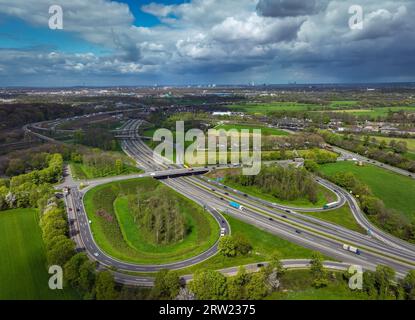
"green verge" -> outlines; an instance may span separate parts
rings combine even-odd
[[[0,300],[10,299],[11,300],[56,300],[79,299],[76,293],[70,288],[64,288],[64,290],[50,290],[48,286],[49,277],[43,243],[41,235],[41,231],[38,225],[38,214],[36,209],[14,209],[0,212],[0,251],[2,256],[0,266]]]
[[[377,167],[372,165],[358,166],[351,162],[339,162],[337,163],[321,165],[319,171],[326,175],[331,176],[339,172],[350,172],[355,174],[356,178],[369,186],[375,196],[384,201],[386,207],[397,210],[407,217],[413,219],[415,216],[415,180],[405,176]]]
[[[337,209],[317,212],[304,212],[301,214],[309,215],[326,221],[331,222],[344,227],[361,233],[365,233],[365,231],[356,221],[348,205],[343,205],[342,207]]]
[[[220,254],[214,256],[199,264],[178,271],[180,275],[191,274],[200,269],[208,269],[217,270],[225,268],[267,261],[271,253],[277,253],[281,259],[304,259],[311,258],[313,250],[305,248],[274,235],[267,231],[251,225],[225,214],[223,214],[226,219],[230,224],[232,235],[236,235],[239,234],[245,237],[252,246],[252,250],[250,254],[244,256],[230,257],[226,257]]]
[[[337,272],[329,271],[330,277],[329,283],[327,287],[317,289],[312,286],[312,278],[309,270],[291,270],[285,272],[281,279],[281,286],[279,291],[274,292],[265,298],[267,300],[368,300],[368,295],[360,291],[351,291],[346,282],[342,277],[342,272]]]
[[[161,183],[151,178],[133,179],[101,185],[88,191],[84,198],[85,206],[88,217],[92,222],[91,227],[95,240],[102,250],[115,258],[125,261],[144,264],[160,264],[178,261],[193,257],[205,251],[215,243],[219,235],[219,226],[212,216],[203,210],[200,206],[177,193],[177,200],[182,213],[185,217],[190,227],[190,231],[183,241],[169,245],[156,245],[148,241],[145,236],[134,223],[129,211],[126,195],[135,192],[140,192],[149,196],[154,195],[154,191]],[[107,216],[100,216],[95,213],[100,209],[105,210]]]

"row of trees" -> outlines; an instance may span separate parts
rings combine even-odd
[[[153,242],[159,244],[170,244],[182,241],[188,232],[188,226],[186,220],[181,211],[180,206],[176,197],[170,189],[161,185],[157,187],[152,196],[147,199],[140,193],[128,196],[130,211],[133,215],[135,223],[146,233],[148,238]]]
[[[0,210],[3,210],[15,208],[36,207],[41,209],[45,207],[48,201],[54,193],[51,183],[54,183],[58,181],[62,175],[62,168],[63,160],[60,154],[47,155],[48,166],[46,168],[38,170],[34,170],[29,173],[15,176],[10,179],[0,179]]]
[[[403,218],[401,214],[391,209],[387,208],[382,200],[374,196],[372,192],[368,186],[360,181],[352,172],[339,172],[331,176],[324,177],[340,186],[352,191],[358,198],[362,209],[369,217],[372,221],[388,232],[402,239],[415,243],[415,221],[411,222]]]
[[[274,291],[279,290],[284,280],[285,271],[277,255],[271,255],[270,263],[255,273],[248,273],[244,267],[240,267],[236,276],[228,277],[217,271],[211,270],[199,270],[194,273],[192,282],[185,286],[176,271],[161,270],[156,276],[155,285],[150,294],[151,299],[167,299],[190,300],[196,299],[205,300],[257,300],[265,297]],[[388,266],[378,265],[375,271],[364,271],[363,276],[362,291],[369,299],[388,300],[392,299],[409,300],[415,300],[415,270],[410,270],[404,279],[396,280],[396,272]],[[313,252],[310,264],[309,274],[312,286],[317,289],[328,286],[331,281],[330,273],[323,267],[323,256],[318,252]],[[343,272],[343,280],[348,282],[352,275],[347,272]]]
[[[119,175],[125,173],[128,167],[120,157],[114,154],[100,151],[99,149],[95,149],[91,151],[83,154],[75,153],[71,153],[71,161],[75,163],[82,164],[89,167],[88,169],[93,177],[102,177],[113,174]]]
[[[388,149],[386,142],[377,143],[373,143],[369,140],[363,140],[357,139],[353,136],[347,135],[346,136],[335,134],[325,131],[320,131],[326,142],[376,160],[408,171],[415,172],[415,161],[406,157],[402,152],[406,152],[406,146],[401,143],[391,142]]]
[[[177,272],[165,270],[159,272],[155,279],[155,284],[150,295],[152,299],[167,299],[190,300],[196,299],[205,300],[223,300],[227,299],[236,300],[258,300],[263,298],[280,287],[280,278],[283,274],[284,270],[281,263],[275,254],[269,264],[256,273],[248,273],[244,267],[241,266],[236,276],[228,277],[217,271],[211,270],[199,270],[194,273],[193,279],[185,288]]]
[[[315,204],[318,200],[318,186],[309,172],[302,168],[284,167],[277,165],[271,166],[263,166],[261,171],[257,176],[237,175],[226,175],[225,182],[235,183],[244,186],[253,186],[266,193],[283,200],[295,200],[301,198],[305,198]]]

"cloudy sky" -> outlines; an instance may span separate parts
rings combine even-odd
[[[47,86],[189,84],[245,84],[253,81],[257,83],[322,83],[415,81],[415,0],[188,0],[159,0],[0,0],[0,86]],[[49,27],[51,5],[60,5],[63,11],[63,30],[52,30]],[[360,5],[363,10],[363,25],[361,29],[350,28],[349,21],[352,16],[349,10],[352,5]]]

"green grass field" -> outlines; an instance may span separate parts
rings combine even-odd
[[[224,216],[231,226],[231,231],[233,235],[239,234],[244,236],[252,246],[253,248],[251,253],[245,256],[229,257],[225,257],[219,254],[197,265],[184,269],[180,270],[180,275],[190,274],[201,268],[216,270],[224,268],[238,266],[247,264],[267,261],[272,253],[277,253],[281,259],[295,259],[310,258],[312,254],[312,250],[310,250],[278,237],[266,231],[251,225],[225,214]]]
[[[352,162],[339,162],[337,163],[321,165],[319,170],[326,175],[332,175],[338,172],[353,172],[359,180],[368,185],[374,194],[376,196],[384,201],[385,205],[389,208],[395,209],[410,218],[415,218],[415,181],[411,178],[400,175],[372,165],[366,165],[362,167],[356,165]]]
[[[1,255],[0,270],[0,300],[8,299],[17,300],[21,300],[78,299],[78,297],[72,289],[64,288],[64,290],[49,290],[48,283],[50,275],[48,274],[45,253],[41,236],[41,231],[38,225],[38,215],[36,209],[14,209],[16,210],[0,211],[0,251]]]
[[[139,192],[147,196],[153,196],[160,183],[152,178],[146,178],[115,182],[99,186],[89,191],[85,197],[85,205],[88,216],[92,222],[91,227],[96,241],[101,248],[110,255],[121,260],[146,264],[159,264],[183,260],[204,252],[215,243],[219,235],[219,227],[213,217],[196,204],[177,193],[176,198],[180,211],[186,219],[190,227],[190,231],[182,242],[166,245],[155,245],[146,240],[145,236],[134,223],[129,211],[128,205],[125,196],[131,193]],[[105,216],[95,214],[100,208],[106,212]]]
[[[290,102],[281,102],[259,103],[253,103],[241,104],[229,105],[228,107],[236,111],[249,113],[254,114],[267,114],[271,112],[278,111],[312,111],[327,110],[346,109],[354,106],[359,102],[349,100],[351,101],[333,101],[328,105],[308,104],[304,103]]]
[[[228,130],[235,129],[239,131],[243,129],[251,130],[250,131],[251,135],[252,134],[252,130],[255,129],[260,129],[263,136],[271,136],[269,135],[280,136],[288,135],[290,134],[285,131],[260,125],[236,124],[223,124],[215,127],[215,129],[219,130],[220,129]]]
[[[254,104],[252,103],[231,105],[227,106],[231,109],[234,109],[234,111],[243,112],[254,114],[267,114],[274,111],[304,111],[317,109],[322,107],[318,105],[307,104],[292,102],[272,102],[270,103],[262,103]]]
[[[312,281],[309,270],[289,270],[281,277],[281,286],[279,291],[277,291],[266,297],[266,300],[363,300],[368,299],[367,295],[360,291],[354,291],[350,290],[345,280],[343,280],[341,272],[335,272],[329,271],[330,275],[330,280],[327,287],[317,289],[312,286]]]
[[[379,117],[382,118],[386,117],[389,111],[391,110],[395,112],[401,111],[411,112],[415,112],[415,107],[411,106],[406,106],[398,107],[400,106],[396,107],[381,107],[369,109],[360,109],[338,110],[334,111],[337,112],[345,112],[350,113],[357,116],[369,116],[374,119]]]
[[[302,213],[305,214],[310,215],[323,220],[334,223],[347,228],[358,232],[365,233],[365,232],[355,220],[351,211],[347,204],[340,208],[332,210],[310,213],[311,212]]]

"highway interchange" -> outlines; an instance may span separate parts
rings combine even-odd
[[[153,272],[164,268],[181,269],[204,261],[217,253],[217,243],[205,252],[193,258],[164,265],[142,265],[120,261],[104,253],[95,242],[88,218],[83,203],[83,197],[90,188],[110,181],[158,175],[161,182],[204,207],[212,215],[227,234],[231,232],[229,225],[221,212],[268,231],[280,237],[308,248],[319,251],[345,264],[359,264],[365,269],[373,270],[379,263],[393,267],[401,278],[410,269],[415,269],[415,246],[392,236],[373,226],[362,212],[353,196],[347,191],[320,178],[316,180],[337,195],[336,207],[348,204],[357,222],[365,231],[370,230],[370,235],[359,233],[305,214],[300,212],[324,210],[320,208],[309,209],[289,207],[265,201],[228,188],[219,183],[203,177],[192,176],[169,178],[187,171],[172,164],[165,164],[159,159],[154,160],[152,151],[139,139],[138,130],[142,122],[141,120],[130,120],[121,128],[131,135],[122,139],[122,149],[142,167],[146,173],[140,175],[93,180],[87,188],[80,190],[76,183],[70,184],[70,194],[65,198],[71,229],[71,233],[78,246],[101,265],[113,269],[117,282],[139,285],[151,285],[152,278],[127,274],[121,272]],[[346,251],[342,247],[344,243],[358,247],[363,252],[359,255]],[[306,266],[308,261],[286,261],[287,267],[300,265]],[[229,201],[237,202],[246,207],[243,211],[230,207]],[[200,169],[193,169],[193,175]],[[327,267],[336,267],[328,263]],[[231,268],[228,272],[237,270]]]

